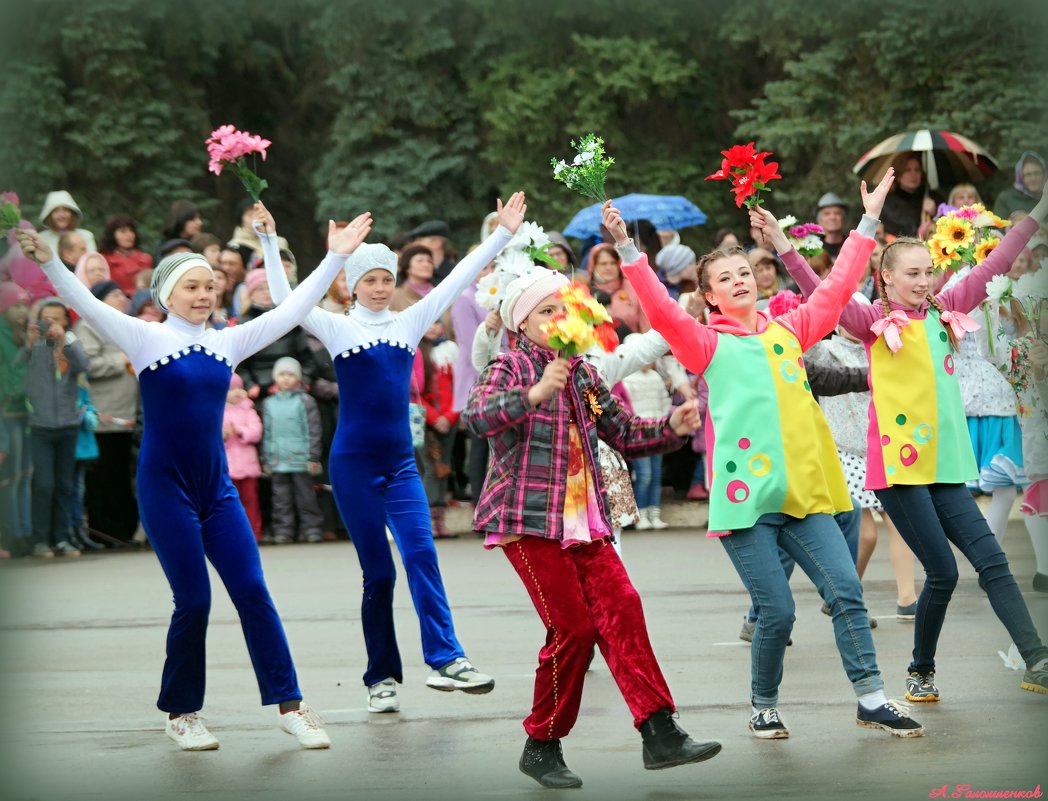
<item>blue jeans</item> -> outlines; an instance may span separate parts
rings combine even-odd
[[[633,487],[637,505],[640,510],[653,506],[657,507],[661,505],[662,454],[634,459],[631,464],[635,475],[633,483]]]
[[[906,543],[920,561],[926,574],[924,587],[917,601],[913,657],[908,671],[931,672],[935,669],[935,652],[947,608],[958,579],[957,563],[950,547],[951,542],[962,552],[979,574],[994,612],[1004,625],[1028,666],[1048,657],[1048,650],[1041,641],[1010,569],[1005,555],[970,493],[963,484],[934,484],[926,486],[897,486],[875,492]]]
[[[852,559],[853,564],[857,565],[858,549],[862,512],[858,499],[852,498],[853,507],[851,511],[838,513],[833,516],[843,536]],[[784,550],[780,547],[779,552],[780,561],[788,581],[791,577],[795,566],[793,558]],[[747,615],[748,622],[755,622],[757,618],[757,613],[752,603]]]
[[[814,514],[798,519],[779,513],[761,515],[755,525],[719,538],[747,589],[758,612],[751,650],[751,702],[757,708],[777,706],[786,647],[795,617],[795,603],[779,557],[781,547],[812,580],[824,600],[833,610],[833,624],[837,647],[846,673],[857,696],[883,688],[858,574],[838,526],[829,514]]]

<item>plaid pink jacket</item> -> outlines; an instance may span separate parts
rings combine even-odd
[[[491,453],[488,472],[474,518],[474,531],[513,535],[530,535],[559,540],[563,538],[563,517],[571,410],[579,424],[586,456],[601,503],[601,515],[609,529],[606,492],[601,473],[595,468],[598,436],[629,459],[676,450],[685,441],[669,428],[668,417],[656,420],[630,417],[613,397],[592,366],[579,357],[572,359],[568,388],[535,408],[527,400],[528,390],[538,382],[554,354],[520,336],[516,349],[500,355],[483,371],[472,389],[461,419],[472,433],[489,438]],[[596,390],[596,399],[603,411],[594,421],[587,410],[584,394],[590,387]]]

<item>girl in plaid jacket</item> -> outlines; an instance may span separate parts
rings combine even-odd
[[[557,294],[569,279],[548,269],[535,268],[509,285],[500,312],[507,329],[519,333],[515,349],[496,358],[484,371],[472,390],[462,419],[473,434],[490,438],[491,461],[474,520],[475,530],[486,535],[486,548],[501,547],[524,584],[547,630],[546,643],[540,651],[532,712],[523,723],[528,736],[519,768],[545,787],[581,787],[581,779],[565,766],[560,743],[577,719],[585,675],[595,644],[599,645],[643,737],[643,759],[646,769],[659,769],[709,759],[721,750],[717,742],[696,743],[675,724],[673,700],[650,645],[639,597],[610,541],[613,526],[608,518],[606,493],[596,459],[598,437],[630,458],[673,450],[698,426],[698,415],[692,403],[659,420],[635,419],[622,410],[592,366],[579,356],[567,361],[551,351],[541,327],[565,306]]]

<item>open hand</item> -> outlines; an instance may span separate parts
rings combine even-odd
[[[894,167],[889,167],[881,181],[872,193],[868,193],[866,182],[862,180],[860,190],[865,213],[874,218],[879,219],[886,196],[894,184],[895,172]]]
[[[612,200],[607,200],[602,207],[602,222],[604,226],[612,235],[616,245],[624,244],[629,240],[628,231],[619,211],[612,206]]]
[[[53,254],[50,248],[37,232],[23,229],[19,229],[14,233],[25,256],[31,258],[41,265],[52,260]]]
[[[275,234],[276,230],[274,218],[262,202],[258,202],[253,206],[252,226],[258,233]]]
[[[527,209],[524,192],[519,191],[512,194],[506,204],[502,203],[501,199],[497,199],[496,210],[500,224],[512,233],[516,233],[524,219]]]
[[[340,230],[333,221],[329,221],[328,244],[329,251],[343,255],[351,254],[369,235],[373,223],[370,212],[364,212]]]
[[[685,436],[690,434],[697,430],[701,425],[701,421],[698,410],[698,405],[696,400],[689,400],[675,409],[669,420],[669,425],[676,434],[680,436]]]
[[[790,244],[786,236],[774,215],[762,206],[758,205],[749,209],[750,226],[760,231],[765,241],[769,243],[778,253],[783,253],[789,250]]]

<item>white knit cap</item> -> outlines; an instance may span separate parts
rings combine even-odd
[[[213,275],[213,271],[210,264],[202,255],[194,253],[175,253],[163,258],[154,270],[150,289],[154,304],[165,313],[169,312],[166,303],[180,278],[193,268],[204,267]]]
[[[302,379],[302,368],[300,362],[292,357],[285,356],[277,359],[272,369],[272,377],[274,382],[280,374],[285,372],[290,373],[300,380]]]
[[[344,267],[346,275],[347,291],[352,295],[356,284],[365,274],[375,269],[386,269],[396,281],[398,269],[396,254],[383,244],[372,244],[364,243],[359,245],[346,261]]]
[[[542,300],[570,283],[565,275],[546,268],[536,267],[511,281],[507,287],[500,311],[503,322],[510,331],[517,332],[521,324]]]

